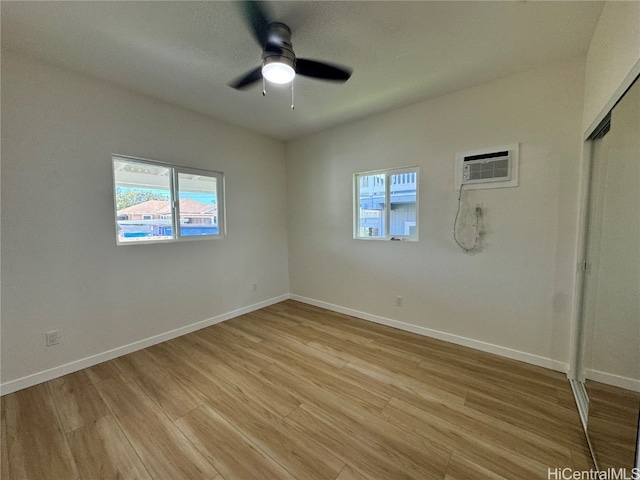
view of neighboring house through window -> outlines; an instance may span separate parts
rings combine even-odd
[[[359,173],[354,175],[355,204],[354,209],[354,238],[365,239],[418,240],[418,218],[417,214],[418,196],[418,167],[407,168]]]
[[[217,178],[195,173],[178,173],[178,188],[180,228],[180,236],[209,235],[218,233],[217,214],[218,207],[216,202]]]
[[[205,238],[218,238],[222,237],[223,187],[222,173],[189,168],[123,156],[113,156],[113,162],[117,239],[118,244],[129,244],[186,240]]]

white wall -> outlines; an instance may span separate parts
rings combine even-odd
[[[640,1],[610,1],[605,3],[588,50],[586,63],[584,111],[583,120],[583,132],[588,135],[609,111],[635,78],[640,72]]]
[[[283,143],[148,98],[135,93],[2,51],[2,383],[19,387],[20,379],[120,347],[288,294],[285,167]],[[228,234],[225,240],[117,247],[115,237],[111,153],[119,153],[225,172]],[[45,347],[45,332],[58,328],[62,338],[59,346]],[[258,282],[258,292],[251,292],[251,283]]]
[[[290,285],[294,296],[371,318],[405,322],[405,327],[457,341],[561,370],[567,367],[576,259],[578,183],[577,176],[580,164],[584,64],[582,58],[542,68],[406,107],[287,143]],[[362,241],[352,239],[352,176],[355,172],[417,164],[421,169],[420,200],[420,239],[418,243]],[[465,192],[465,205],[484,202],[486,234],[481,252],[471,255],[463,253],[452,240],[452,228],[457,202],[453,176],[455,153],[520,142],[520,187]],[[395,295],[404,296],[404,307],[395,306]]]

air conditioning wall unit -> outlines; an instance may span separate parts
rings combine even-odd
[[[519,144],[511,145],[473,151],[457,153],[455,161],[455,190],[459,190],[462,185],[465,190],[512,187],[518,186]]]

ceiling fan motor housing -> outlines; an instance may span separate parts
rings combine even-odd
[[[291,29],[286,25],[279,22],[274,22],[269,24],[269,31],[267,43],[262,54],[262,63],[263,67],[271,63],[283,63],[290,66],[295,72],[296,62],[296,57],[292,47],[291,38]]]

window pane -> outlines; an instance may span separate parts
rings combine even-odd
[[[416,182],[417,176],[414,171],[409,173],[395,174],[390,175],[390,196],[389,235],[416,235],[416,192],[417,187]]]
[[[218,217],[217,177],[198,174],[178,173],[178,191],[180,218],[180,236],[206,236],[219,234]]]
[[[116,220],[118,239],[120,243],[143,241],[165,240],[173,238],[171,204],[171,169],[166,167],[143,163],[138,163],[124,159],[114,159],[113,165],[114,171],[116,211]]]
[[[385,174],[375,174],[373,175],[361,175],[357,176],[358,188],[359,216],[358,237],[365,238],[385,237]]]

